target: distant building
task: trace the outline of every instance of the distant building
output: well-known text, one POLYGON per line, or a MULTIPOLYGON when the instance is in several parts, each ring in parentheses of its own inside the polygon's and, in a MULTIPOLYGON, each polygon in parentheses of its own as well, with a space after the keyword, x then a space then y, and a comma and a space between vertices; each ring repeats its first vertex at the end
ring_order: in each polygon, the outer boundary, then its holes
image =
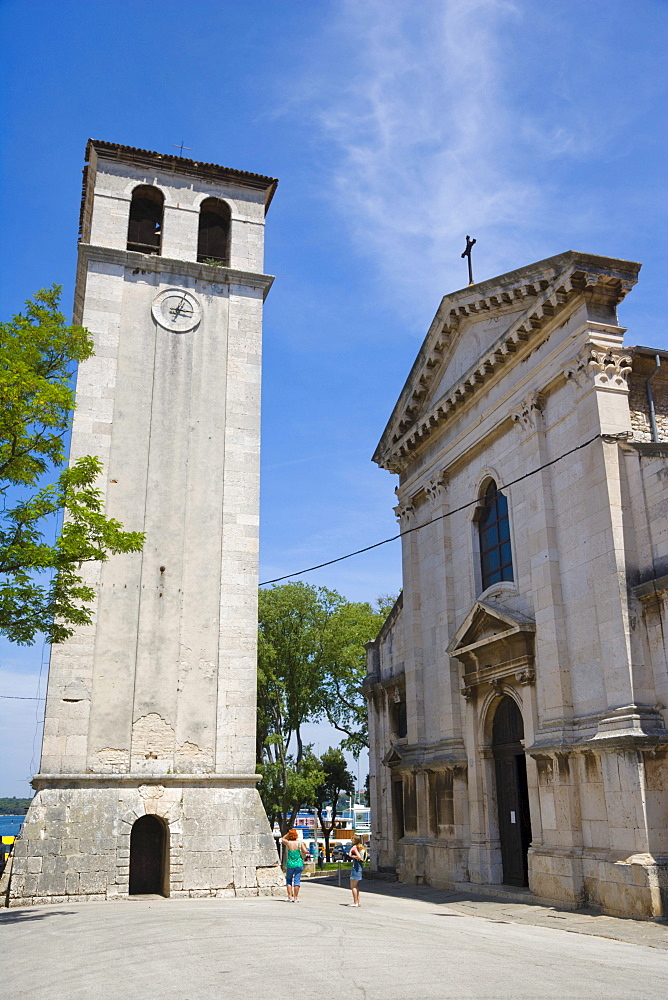
MULTIPOLYGON (((352 808, 350 807, 337 811, 334 828, 329 835, 331 840, 350 838, 355 831, 365 836, 370 833, 370 807, 355 804, 352 808)), ((295 819, 294 826, 304 839, 316 839, 325 842, 316 811, 311 809, 301 809, 295 819)), ((331 821, 331 806, 327 806, 323 811, 323 819, 328 826, 331 821)), ((280 836, 280 831, 277 823, 274 823, 274 836, 280 836)))
POLYGON ((668 573, 668 353, 645 347, 625 348, 615 309, 636 282, 640 264, 569 251, 444 297, 374 455, 377 464, 400 476, 397 513, 402 528, 403 592, 376 641, 367 645, 373 864, 396 869, 401 880, 449 887, 480 885, 527 887, 536 899, 570 907, 592 904, 611 914, 644 917, 668 916, 668 675, 666 654, 668 573))

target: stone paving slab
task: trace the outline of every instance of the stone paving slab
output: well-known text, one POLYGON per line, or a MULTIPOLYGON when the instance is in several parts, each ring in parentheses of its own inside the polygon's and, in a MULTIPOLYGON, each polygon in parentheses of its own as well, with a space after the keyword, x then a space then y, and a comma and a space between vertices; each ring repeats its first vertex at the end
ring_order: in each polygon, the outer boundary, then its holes
POLYGON ((299 905, 276 898, 194 899, 139 898, 121 901, 22 908, 0 912, 0 938, 3 944, 2 995, 15 1000, 192 1000, 314 1000, 629 1000, 663 1000, 668 976, 668 956, 656 947, 579 933, 564 933, 562 926, 542 926, 466 911, 467 900, 445 901, 423 891, 402 895, 374 891, 369 882, 361 909, 350 909, 350 890, 312 881, 303 885, 299 905))
MULTIPOLYGON (((365 878, 363 882, 363 890, 368 893, 396 898, 412 899, 445 906, 452 911, 497 922, 506 922, 545 927, 558 927, 561 931, 598 936, 659 949, 668 950, 668 924, 664 921, 646 921, 618 918, 586 910, 570 911, 534 903, 499 900, 476 890, 472 892, 451 892, 423 885, 408 885, 403 883, 365 878)), ((338 886, 338 877, 329 877, 316 878, 319 883, 338 886)), ((347 887, 347 873, 342 870, 342 884, 347 887)), ((519 897, 525 897, 526 893, 518 892, 519 897)))

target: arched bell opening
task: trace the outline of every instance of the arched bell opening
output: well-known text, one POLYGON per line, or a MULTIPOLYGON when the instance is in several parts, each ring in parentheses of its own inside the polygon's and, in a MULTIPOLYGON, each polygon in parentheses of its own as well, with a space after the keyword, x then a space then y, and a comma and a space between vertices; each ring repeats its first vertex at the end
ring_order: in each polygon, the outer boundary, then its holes
POLYGON ((127 250, 148 254, 160 254, 162 233, 164 204, 164 195, 159 189, 151 185, 140 185, 133 190, 129 216, 127 250))
POLYGON ((504 883, 517 886, 528 886, 528 851, 531 841, 531 830, 524 737, 524 727, 520 709, 513 699, 505 694, 498 703, 492 725, 492 750, 494 759, 499 833, 504 883))
POLYGON ((230 265, 230 242, 231 214, 229 205, 220 199, 211 197, 202 202, 199 219, 197 258, 198 262, 211 263, 226 266, 230 265))
POLYGON ((168 825, 159 817, 148 813, 136 820, 132 827, 130 840, 129 895, 159 894, 168 896, 168 825))

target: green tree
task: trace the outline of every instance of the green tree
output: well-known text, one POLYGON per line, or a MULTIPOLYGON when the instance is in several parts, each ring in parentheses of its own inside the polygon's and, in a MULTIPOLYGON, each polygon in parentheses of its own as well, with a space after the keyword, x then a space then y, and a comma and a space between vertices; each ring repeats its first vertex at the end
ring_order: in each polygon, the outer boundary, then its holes
POLYGON ((103 515, 104 499, 96 484, 102 468, 99 458, 84 456, 62 471, 53 483, 43 486, 45 475, 66 462, 64 440, 70 428, 74 401, 73 377, 78 363, 93 355, 92 337, 84 327, 68 324, 59 309, 60 286, 40 290, 26 305, 26 311, 0 324, 0 487, 5 505, 0 517, 0 632, 18 644, 29 645, 41 631, 50 643, 60 642, 72 635, 75 626, 90 623, 95 592, 78 573, 83 562, 105 560, 109 553, 140 551, 145 536, 139 532, 126 532, 120 523, 103 515), (57 520, 64 514, 64 523, 56 532, 57 520))
POLYGON ((258 787, 271 827, 277 822, 282 835, 292 828, 300 808, 315 805, 315 794, 324 777, 319 761, 308 744, 304 749, 301 759, 298 763, 292 755, 277 752, 272 760, 268 756, 258 765, 262 778, 258 787))
POLYGON ((321 681, 320 657, 324 624, 340 597, 332 592, 298 583, 259 591, 257 758, 259 771, 263 776, 259 788, 268 816, 278 822, 283 834, 290 828, 300 807, 312 803, 315 789, 322 782, 322 772, 314 765, 315 757, 303 743, 301 727, 312 716, 314 695, 321 681), (293 741, 296 749, 290 752, 293 741))
POLYGON ((367 673, 365 643, 376 637, 395 601, 392 597, 382 596, 377 599, 375 609, 368 603, 342 602, 328 620, 323 636, 322 660, 323 678, 319 691, 318 705, 320 718, 324 717, 335 728, 344 735, 341 746, 357 758, 362 749, 369 746, 367 708, 362 686, 367 673))
POLYGON ((257 759, 263 778, 260 789, 268 815, 277 817, 282 830, 289 828, 300 806, 310 803, 321 778, 310 784, 316 772, 306 767, 302 731, 303 723, 326 718, 345 736, 344 746, 357 754, 368 741, 366 734, 366 707, 361 685, 366 672, 364 642, 374 638, 386 616, 368 604, 347 602, 338 592, 298 582, 260 591, 259 600, 257 759))
POLYGON ((340 748, 329 748, 320 758, 320 766, 324 774, 324 780, 315 791, 315 804, 319 822, 325 842, 326 861, 330 862, 330 835, 335 826, 339 797, 342 792, 350 794, 354 792, 354 777, 348 769, 344 755, 340 748), (324 814, 326 806, 331 804, 331 814, 329 823, 325 822, 324 814))
POLYGON ((4 797, 0 799, 0 815, 22 815, 26 814, 31 801, 30 798, 4 797))

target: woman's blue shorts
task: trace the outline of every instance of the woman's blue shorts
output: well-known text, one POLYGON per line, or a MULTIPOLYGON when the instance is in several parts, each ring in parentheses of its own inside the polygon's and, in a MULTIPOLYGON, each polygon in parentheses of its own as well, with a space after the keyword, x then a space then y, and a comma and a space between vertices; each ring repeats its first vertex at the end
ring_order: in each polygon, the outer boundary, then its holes
POLYGON ((362 880, 363 874, 362 863, 354 859, 350 876, 350 881, 358 881, 362 880))
POLYGON ((286 885, 291 885, 300 886, 301 875, 304 867, 286 867, 286 885))

